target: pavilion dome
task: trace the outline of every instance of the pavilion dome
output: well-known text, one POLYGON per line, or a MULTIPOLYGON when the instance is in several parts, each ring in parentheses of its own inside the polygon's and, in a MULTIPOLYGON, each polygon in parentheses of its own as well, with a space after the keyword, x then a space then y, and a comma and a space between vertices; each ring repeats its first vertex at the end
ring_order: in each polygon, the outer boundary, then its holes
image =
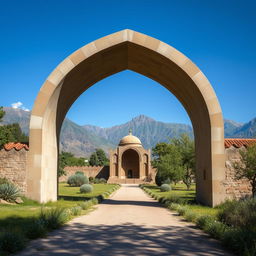
POLYGON ((129 131, 129 135, 125 136, 120 140, 119 145, 120 146, 132 145, 137 146, 142 146, 142 144, 139 138, 135 136, 133 136, 131 131, 129 131))

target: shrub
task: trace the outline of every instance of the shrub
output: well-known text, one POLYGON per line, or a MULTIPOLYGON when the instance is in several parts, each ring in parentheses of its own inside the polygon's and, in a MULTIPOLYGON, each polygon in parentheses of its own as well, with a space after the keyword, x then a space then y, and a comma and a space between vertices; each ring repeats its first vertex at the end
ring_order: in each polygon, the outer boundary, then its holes
POLYGON ((95 205, 99 203, 99 200, 96 198, 94 198, 89 201, 91 201, 93 205, 95 205))
POLYGON ((75 175, 70 176, 68 179, 67 183, 71 186, 78 187, 84 184, 88 184, 89 182, 88 178, 87 177, 87 176, 79 174, 75 174, 75 175))
POLYGON ((84 172, 80 171, 76 171, 75 175, 83 175, 84 177, 84 172))
POLYGON ((94 183, 94 177, 91 177, 90 175, 89 180, 90 183, 94 183))
POLYGON ((222 241, 224 245, 234 250, 238 255, 251 256, 256 255, 256 233, 254 232, 249 232, 245 230, 243 230, 232 228, 228 228, 230 229, 226 229, 226 230, 222 236, 222 241))
POLYGON ((104 178, 100 178, 99 183, 103 184, 107 183, 107 180, 104 178))
POLYGON ((252 231, 256 232, 256 198, 249 198, 251 199, 246 199, 238 201, 234 200, 232 201, 227 201, 218 207, 220 208, 218 215, 218 219, 229 226, 252 231))
POLYGON ((94 184, 99 184, 100 182, 99 178, 95 178, 94 180, 94 184))
POLYGON ((42 207, 39 217, 39 221, 44 224, 47 229, 50 230, 58 228, 68 221, 68 217, 69 217, 65 209, 56 207, 51 209, 45 210, 42 207))
POLYGON ((226 225, 216 220, 209 220, 206 225, 205 224, 204 230, 213 237, 217 239, 220 239, 223 235, 224 234, 227 227, 226 225))
POLYGON ((166 178, 168 179, 164 180, 163 184, 171 184, 171 182, 170 178, 166 178))
POLYGON ((3 184, 9 184, 10 182, 8 179, 4 177, 5 178, 0 178, 0 185, 3 184))
POLYGON ((47 230, 45 223, 42 219, 37 219, 26 228, 26 236, 31 239, 33 239, 46 236, 47 230))
POLYGON ((180 197, 180 196, 173 194, 169 195, 168 194, 168 198, 167 196, 166 198, 169 203, 186 204, 187 200, 186 202, 186 199, 180 197))
POLYGON ((196 219, 196 223, 200 228, 205 229, 208 224, 209 226, 210 221, 211 222, 215 220, 210 216, 206 215, 202 215, 200 216, 196 219))
POLYGON ((185 215, 188 210, 188 207, 180 205, 180 206, 176 208, 178 209, 176 209, 179 215, 181 216, 185 215))
POLYGON ((0 198, 2 199, 10 202, 14 202, 20 194, 18 193, 20 192, 18 188, 14 185, 10 183, 6 183, 8 184, 1 184, 0 187, 0 198))
POLYGON ((188 210, 185 212, 185 219, 191 222, 194 222, 196 220, 197 216, 197 214, 195 212, 188 210))
POLYGON ((82 208, 81 206, 75 206, 71 208, 71 213, 73 216, 77 216, 81 214, 82 208))
POLYGON ((168 184, 162 184, 160 187, 161 192, 166 192, 171 190, 171 186, 168 184))
POLYGON ((93 190, 93 186, 89 184, 85 184, 80 187, 80 192, 83 193, 91 193, 93 190))
POLYGON ((14 253, 21 250, 25 247, 26 244, 25 235, 19 232, 9 231, 4 231, 0 236, 0 251, 8 253, 14 253))
POLYGON ((86 210, 90 208, 93 204, 92 200, 89 200, 80 204, 78 205, 84 210, 86 210))
POLYGON ((170 203, 168 206, 169 209, 173 210, 177 210, 180 205, 176 203, 170 203))

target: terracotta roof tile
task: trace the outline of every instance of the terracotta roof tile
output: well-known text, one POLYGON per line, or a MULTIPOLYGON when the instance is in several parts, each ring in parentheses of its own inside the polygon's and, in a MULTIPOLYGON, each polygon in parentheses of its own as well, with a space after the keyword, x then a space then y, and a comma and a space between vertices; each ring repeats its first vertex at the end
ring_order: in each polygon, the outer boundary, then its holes
MULTIPOLYGON (((225 139, 224 142, 225 148, 229 148, 232 146, 236 147, 237 148, 243 147, 243 146, 247 147, 251 145, 256 144, 256 139, 252 139, 234 138, 227 138, 229 139, 225 139)), ((28 144, 22 143, 16 142, 18 143, 12 142, 11 142, 4 145, 4 149, 8 151, 14 149, 18 151, 24 148, 25 150, 29 150, 29 148, 28 144)))
POLYGON ((243 147, 243 146, 247 147, 252 145, 255 144, 256 144, 256 139, 251 139, 235 138, 229 138, 224 140, 225 148, 229 148, 229 147, 233 146, 237 148, 243 147))
POLYGON ((24 143, 14 142, 10 142, 6 144, 5 143, 4 148, 5 150, 9 151, 13 149, 17 150, 18 151, 24 148, 25 150, 29 150, 29 146, 28 145, 24 143))

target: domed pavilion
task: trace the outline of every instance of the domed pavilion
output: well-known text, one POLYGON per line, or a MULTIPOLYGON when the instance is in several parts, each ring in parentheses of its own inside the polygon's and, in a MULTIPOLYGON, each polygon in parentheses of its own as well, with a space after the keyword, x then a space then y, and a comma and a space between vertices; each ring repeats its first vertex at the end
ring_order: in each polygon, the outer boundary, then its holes
POLYGON ((128 135, 121 139, 117 148, 113 150, 110 150, 109 156, 110 158, 110 174, 108 182, 111 183, 141 183, 147 181, 151 181, 153 178, 153 173, 150 162, 151 160, 151 154, 150 150, 144 149, 141 142, 139 138, 133 135, 132 134, 131 129, 128 135))

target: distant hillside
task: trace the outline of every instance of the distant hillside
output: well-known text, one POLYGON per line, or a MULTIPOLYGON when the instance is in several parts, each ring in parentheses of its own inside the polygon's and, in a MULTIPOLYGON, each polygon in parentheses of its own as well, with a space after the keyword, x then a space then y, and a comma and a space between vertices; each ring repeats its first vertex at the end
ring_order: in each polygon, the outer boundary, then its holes
POLYGON ((23 132, 27 135, 28 135, 29 129, 29 123, 31 111, 25 111, 21 109, 16 109, 9 107, 4 107, 5 115, 3 119, 1 124, 6 125, 6 124, 19 123, 20 126, 23 132))
MULTIPOLYGON (((97 136, 93 133, 89 131, 69 120, 65 119, 62 126, 60 137, 60 150, 65 151, 71 152, 77 156, 88 156, 97 148, 101 148, 107 152, 111 148, 115 147, 110 143, 103 137, 97 136)), ((20 109, 14 109, 9 107, 4 109, 5 113, 2 124, 19 123, 24 133, 28 134, 29 130, 29 123, 30 113, 20 109)))
POLYGON ((242 127, 243 125, 242 123, 238 123, 234 121, 225 119, 224 122, 225 137, 232 137, 234 136, 234 132, 238 129, 242 127))
POLYGON ((60 141, 60 146, 61 150, 69 152, 71 152, 77 156, 88 156, 97 148, 101 148, 105 151, 107 152, 110 148, 114 148, 115 145, 114 145, 107 141, 104 137, 94 135, 96 134, 94 133, 89 131, 71 121, 67 119, 65 119, 64 123, 61 130, 60 141))
POLYGON ((105 137, 108 141, 115 145, 117 145, 122 137, 128 134, 129 129, 133 129, 132 130, 133 135, 139 137, 142 143, 145 148, 151 148, 159 142, 167 141, 171 138, 176 137, 183 133, 188 133, 192 138, 193 134, 193 131, 190 125, 175 123, 165 123, 157 121, 151 118, 144 115, 139 116, 134 118, 130 121, 124 124, 115 126, 110 128, 100 128, 96 126, 87 125, 83 126, 86 130, 93 131, 96 135, 105 137))
MULTIPOLYGON (((188 133, 192 138, 193 134, 192 128, 190 125, 175 123, 166 123, 157 121, 144 115, 141 115, 134 118, 130 121, 124 124, 118 125, 108 128, 101 128, 96 126, 88 125, 81 126, 67 119, 64 121, 61 132, 60 139, 60 150, 71 152, 77 156, 88 156, 97 148, 103 148, 107 153, 110 148, 115 148, 122 137, 128 134, 129 129, 131 129, 134 135, 140 138, 144 147, 147 148, 152 148, 159 142, 167 142, 171 138, 176 137, 183 133, 188 133)), ((242 124, 229 120, 225 120, 224 124, 225 130, 225 137, 237 137, 241 138, 245 137, 249 138, 252 137, 256 137, 256 117, 246 124, 242 124)), ((30 113, 20 109, 14 109, 9 107, 4 109, 6 114, 3 120, 2 124, 8 124, 18 122, 25 133, 28 134, 30 113)))
POLYGON ((242 138, 252 138, 252 137, 256 138, 256 118, 255 118, 234 130, 233 137, 242 138))

